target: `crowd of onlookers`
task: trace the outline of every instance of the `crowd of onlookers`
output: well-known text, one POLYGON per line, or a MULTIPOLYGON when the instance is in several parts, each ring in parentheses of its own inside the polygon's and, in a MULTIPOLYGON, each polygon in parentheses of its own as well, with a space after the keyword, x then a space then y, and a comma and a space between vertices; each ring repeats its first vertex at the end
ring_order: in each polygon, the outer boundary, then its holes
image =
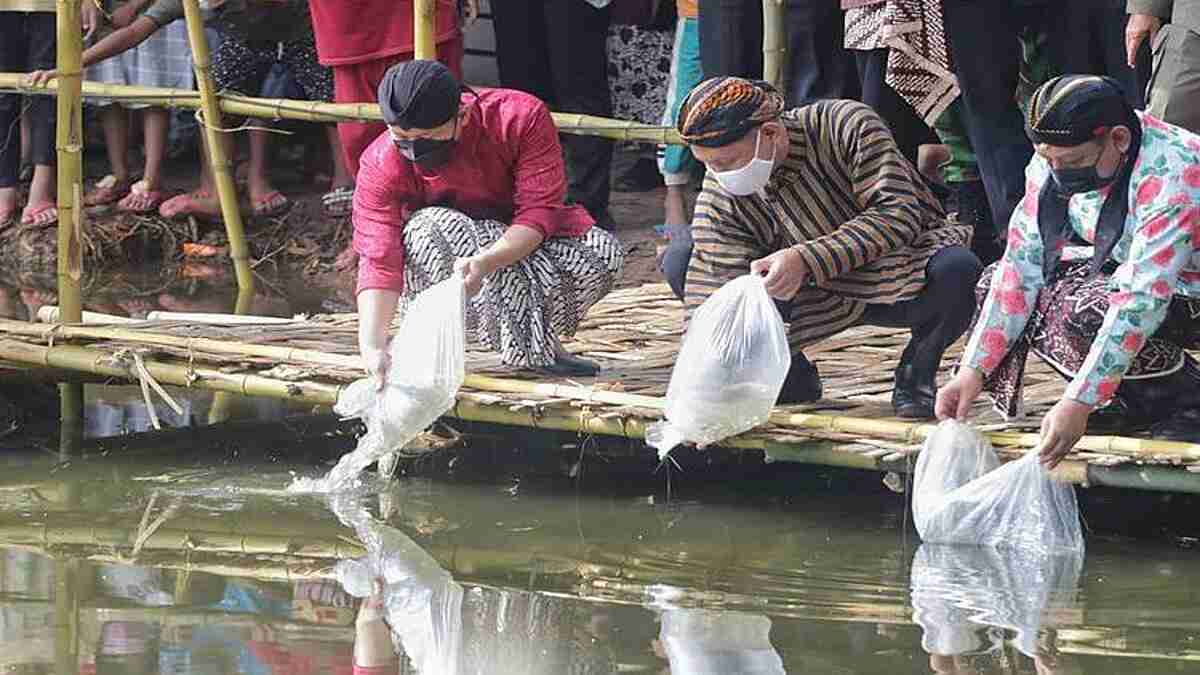
MULTIPOLYGON (((786 63, 781 82, 790 106, 825 98, 855 98, 872 106, 886 121, 903 153, 921 169, 962 221, 976 226, 976 251, 987 261, 1003 248, 996 237, 1024 190, 1023 170, 1033 150, 1023 131, 1022 98, 1041 82, 1060 71, 1114 76, 1138 109, 1152 96, 1151 112, 1196 130, 1194 41, 1198 13, 1187 2, 1167 0, 952 0, 787 0, 782 9, 786 63)), ((507 0, 483 6, 493 28, 499 85, 535 93, 557 111, 612 117, 616 111, 670 127, 687 92, 704 78, 719 75, 760 76, 764 64, 762 3, 731 0, 507 0), (634 74, 615 87, 615 73, 634 74)), ((374 102, 379 81, 389 65, 413 58, 412 3, 394 0, 207 0, 202 3, 212 55, 211 72, 218 90, 248 96, 342 102, 374 102)), ((131 104, 118 97, 89 100, 90 116, 102 126, 108 170, 85 188, 84 203, 132 213, 220 218, 209 162, 202 160, 195 189, 172 196, 163 183, 163 163, 186 118, 157 107, 131 104), (130 162, 133 138, 141 138, 140 163, 130 162)), ((90 0, 83 5, 85 79, 109 84, 191 88, 194 81, 182 0, 90 0)), ((656 172, 648 156, 613 181, 613 140, 569 133, 562 138, 569 178, 569 198, 585 207, 605 230, 616 227, 608 206, 611 186, 634 191, 666 186, 664 235, 687 230, 689 190, 703 170, 680 145, 659 148, 656 172)), ((0 228, 55 222, 53 98, 0 95, 0 228), (30 182, 25 203, 20 204, 20 181, 30 182)), ((37 82, 54 77, 54 0, 15 0, 0 5, 0 72, 40 71, 37 82)), ((358 157, 383 126, 358 122, 329 125, 320 135, 326 145, 322 207, 331 216, 347 215, 351 207, 358 157)), ((278 216, 291 206, 272 178, 272 122, 246 120, 246 161, 237 174, 252 215, 278 216)), ((464 58, 464 30, 480 16, 479 0, 438 0, 435 29, 438 58, 461 78, 464 58)), ((227 155, 239 156, 235 143, 243 134, 223 133, 227 155)))

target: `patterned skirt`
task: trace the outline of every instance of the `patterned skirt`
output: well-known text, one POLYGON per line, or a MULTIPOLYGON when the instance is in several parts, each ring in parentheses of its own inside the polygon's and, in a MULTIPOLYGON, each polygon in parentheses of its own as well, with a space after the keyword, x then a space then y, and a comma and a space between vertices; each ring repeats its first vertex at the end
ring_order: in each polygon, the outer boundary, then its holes
MULTIPOLYGON (((111 84, 166 88, 193 89, 193 66, 185 21, 176 20, 161 28, 139 45, 125 52, 100 62, 86 69, 85 78, 89 81, 111 84)), ((129 110, 150 107, 143 104, 134 104, 106 99, 89 99, 89 104, 106 105, 118 103, 129 110)))
MULTIPOLYGON (((624 253, 614 235, 595 227, 580 237, 554 237, 543 242, 533 254, 515 264, 499 270, 486 280, 480 292, 467 303, 467 326, 470 336, 487 348, 500 353, 504 364, 519 367, 546 367, 554 362, 557 337, 572 337, 588 309, 611 290, 623 265, 624 253)), ((456 259, 476 255, 499 239, 508 226, 495 220, 475 220, 455 210, 432 206, 414 213, 405 226, 405 296, 409 298, 452 275, 456 259)))
MULTIPOLYGON (((1040 293, 1026 329, 1000 364, 985 381, 985 390, 992 398, 998 410, 1009 419, 1022 415, 1023 377, 1028 355, 1031 350, 1065 378, 1074 378, 1084 363, 1107 314, 1111 292, 1109 274, 1091 275, 1088 259, 1061 263, 1054 281, 1040 293)), ((1177 372, 1185 364, 1186 350, 1200 346, 1200 300, 1176 296, 1169 307, 1167 317, 1154 335, 1147 340, 1124 377, 1125 381, 1161 377, 1177 372)), ((985 270, 977 287, 977 301, 980 308, 988 295, 994 265, 985 270)), ((1123 392, 1118 388, 1117 400, 1123 392)))

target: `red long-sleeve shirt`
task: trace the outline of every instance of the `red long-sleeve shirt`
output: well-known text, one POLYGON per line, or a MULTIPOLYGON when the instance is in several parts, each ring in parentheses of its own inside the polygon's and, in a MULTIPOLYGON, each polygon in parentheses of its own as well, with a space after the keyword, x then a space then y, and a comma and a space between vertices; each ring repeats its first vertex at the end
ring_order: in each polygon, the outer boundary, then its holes
MULTIPOLYGON (((360 63, 413 51, 413 34, 414 12, 412 0, 310 0, 310 8, 319 62, 327 67, 360 63)), ((459 33, 457 0, 437 0, 434 30, 436 43, 440 43, 455 38, 459 33)))
POLYGON ((538 99, 520 91, 501 89, 479 89, 477 97, 465 92, 461 103, 469 109, 461 126, 459 140, 448 162, 432 172, 425 172, 400 154, 387 131, 379 136, 362 155, 353 204, 354 248, 359 255, 358 291, 376 288, 402 292, 405 254, 403 240, 405 224, 413 212, 430 205, 454 208, 475 219, 490 219, 538 230, 544 237, 584 235, 595 223, 583 206, 565 204, 567 180, 556 128, 546 106, 538 99))

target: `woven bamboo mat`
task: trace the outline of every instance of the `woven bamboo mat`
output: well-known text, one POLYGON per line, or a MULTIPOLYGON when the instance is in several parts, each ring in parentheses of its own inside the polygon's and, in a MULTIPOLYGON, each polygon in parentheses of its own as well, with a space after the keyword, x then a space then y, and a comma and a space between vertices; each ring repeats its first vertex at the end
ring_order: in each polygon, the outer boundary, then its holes
MULTIPOLYGON (((658 397, 665 395, 682 335, 684 310, 665 285, 654 284, 616 290, 592 309, 567 347, 605 366, 600 377, 555 383, 658 397)), ((893 372, 909 334, 904 330, 860 326, 805 351, 820 370, 825 398, 813 404, 785 407, 781 411, 834 415, 881 420, 892 419, 890 402, 893 372)), ((166 322, 146 322, 122 326, 136 331, 308 350, 351 358, 356 352, 356 317, 352 315, 320 315, 281 325, 229 326, 166 322)), ((207 353, 201 348, 149 346, 130 339, 111 341, 69 340, 111 352, 134 348, 147 358, 166 357, 216 367, 231 372, 249 372, 283 380, 346 383, 361 376, 353 359, 322 365, 250 356, 207 353)), ((466 388, 459 396, 478 404, 519 409, 568 411, 578 415, 581 408, 601 417, 654 421, 661 417, 660 411, 648 406, 606 404, 553 395, 518 394, 466 388)), ((974 421, 985 429, 1024 432, 1036 431, 1042 413, 1058 399, 1064 388, 1064 380, 1035 358, 1030 360, 1025 391, 1027 418, 1007 424, 984 402, 979 402, 974 421)), ((807 438, 833 441, 833 450, 893 461, 916 449, 913 444, 842 432, 770 426, 753 432, 755 436, 793 443, 807 438)), ((468 371, 474 374, 543 382, 536 374, 501 366, 496 354, 474 347, 469 350, 468 371)), ((1078 456, 1090 462, 1109 465, 1133 461, 1125 455, 1094 453, 1078 456)), ((962 345, 955 345, 943 359, 943 382, 957 361, 962 345)), ((13 338, 43 343, 54 338, 48 325, 45 336, 13 338)))

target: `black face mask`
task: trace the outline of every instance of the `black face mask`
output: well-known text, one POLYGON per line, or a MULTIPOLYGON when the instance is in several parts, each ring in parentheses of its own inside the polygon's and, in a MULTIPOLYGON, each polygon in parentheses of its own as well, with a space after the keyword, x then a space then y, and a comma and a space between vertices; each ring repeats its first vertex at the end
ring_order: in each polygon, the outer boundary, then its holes
MULTIPOLYGON (((422 168, 428 170, 435 169, 445 164, 451 157, 456 141, 453 136, 448 139, 426 139, 404 140, 393 139, 394 144, 402 155, 422 168)), ((455 134, 457 130, 457 119, 454 126, 455 134)))
MULTIPOLYGON (((1059 192, 1064 195, 1071 195, 1089 192, 1098 190, 1112 183, 1120 173, 1120 164, 1110 177, 1101 177, 1098 172, 1097 167, 1103 156, 1103 150, 1093 164, 1085 167, 1071 167, 1051 170, 1052 176, 1059 192)), ((1122 165, 1126 156, 1122 154, 1122 165)))

